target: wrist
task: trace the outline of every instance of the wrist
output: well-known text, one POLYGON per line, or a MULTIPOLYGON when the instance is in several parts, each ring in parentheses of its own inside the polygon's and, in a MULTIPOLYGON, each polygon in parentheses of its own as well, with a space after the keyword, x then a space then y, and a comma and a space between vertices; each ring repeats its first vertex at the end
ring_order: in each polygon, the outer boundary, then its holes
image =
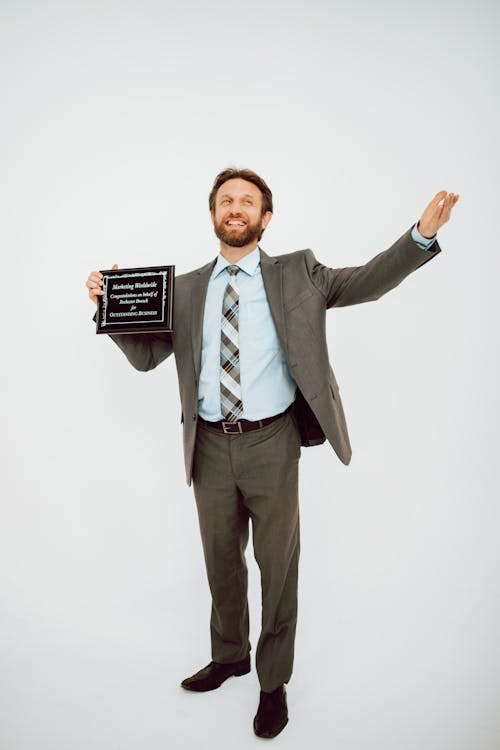
POLYGON ((417 224, 417 230, 424 238, 429 240, 434 238, 436 235, 436 233, 433 234, 429 229, 424 226, 422 226, 420 220, 417 224))

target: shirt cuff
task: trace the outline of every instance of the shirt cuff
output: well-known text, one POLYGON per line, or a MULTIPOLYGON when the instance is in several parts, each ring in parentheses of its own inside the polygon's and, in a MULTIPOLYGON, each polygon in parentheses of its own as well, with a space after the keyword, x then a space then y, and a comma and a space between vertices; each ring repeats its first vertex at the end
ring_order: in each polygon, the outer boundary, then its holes
POLYGON ((436 238, 436 234, 431 238, 426 238, 421 235, 417 228, 418 221, 412 229, 411 234, 412 238, 419 247, 424 250, 430 250, 436 238))

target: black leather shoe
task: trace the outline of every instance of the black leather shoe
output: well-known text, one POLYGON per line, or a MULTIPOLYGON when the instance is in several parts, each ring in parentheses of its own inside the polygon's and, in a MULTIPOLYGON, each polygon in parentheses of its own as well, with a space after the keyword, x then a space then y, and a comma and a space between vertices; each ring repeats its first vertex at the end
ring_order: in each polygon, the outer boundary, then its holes
POLYGON ((270 693, 260 691, 260 700, 258 710, 254 720, 254 731, 257 736, 265 738, 270 738, 274 737, 281 732, 288 722, 288 713, 285 688, 282 684, 277 689, 270 693))
POLYGON ((237 662, 222 664, 213 661, 194 675, 185 679, 180 685, 187 690, 201 692, 213 690, 219 687, 228 678, 232 676, 240 676, 250 672, 250 657, 249 655, 244 659, 237 662))

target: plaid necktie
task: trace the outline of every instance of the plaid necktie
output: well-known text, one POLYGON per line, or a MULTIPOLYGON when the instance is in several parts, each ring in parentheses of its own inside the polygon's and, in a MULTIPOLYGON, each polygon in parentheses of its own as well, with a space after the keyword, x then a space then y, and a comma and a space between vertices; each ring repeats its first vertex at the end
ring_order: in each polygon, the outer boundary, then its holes
POLYGON ((221 404, 221 410, 224 420, 234 422, 241 417, 243 410, 241 395, 239 350, 238 335, 239 293, 236 281, 236 276, 239 270, 238 266, 232 265, 227 268, 230 278, 225 290, 222 310, 221 333, 220 376, 221 404))

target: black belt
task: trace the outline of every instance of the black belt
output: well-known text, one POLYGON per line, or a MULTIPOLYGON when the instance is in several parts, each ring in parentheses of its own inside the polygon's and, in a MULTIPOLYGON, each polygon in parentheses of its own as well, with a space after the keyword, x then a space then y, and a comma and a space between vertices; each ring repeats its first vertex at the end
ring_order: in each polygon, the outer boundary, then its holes
POLYGON ((234 422, 221 420, 216 422, 208 421, 199 416, 198 419, 201 423, 210 427, 217 429, 225 434, 239 434, 261 428, 277 420, 289 412, 294 402, 282 413, 260 420, 254 421, 244 420, 232 421, 234 422))

